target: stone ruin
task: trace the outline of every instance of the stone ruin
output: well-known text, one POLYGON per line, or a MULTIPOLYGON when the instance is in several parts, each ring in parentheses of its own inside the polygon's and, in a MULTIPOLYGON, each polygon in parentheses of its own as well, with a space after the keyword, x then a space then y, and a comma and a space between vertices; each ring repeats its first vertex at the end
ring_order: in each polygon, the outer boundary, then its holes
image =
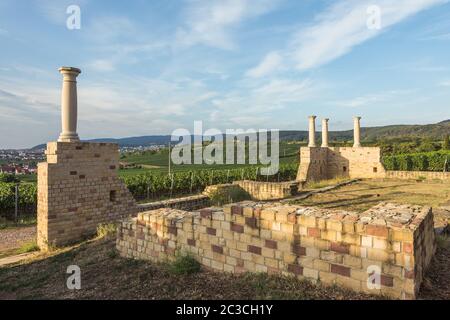
POLYGON ((47 162, 38 165, 38 244, 43 250, 76 242, 96 233, 97 224, 121 221, 117 238, 117 249, 123 257, 156 261, 174 258, 177 252, 192 253, 205 267, 220 271, 238 273, 246 271, 276 273, 328 284, 337 284, 359 291, 406 299, 415 298, 436 247, 433 226, 433 216, 431 208, 389 204, 380 204, 362 213, 358 213, 288 205, 273 200, 291 196, 293 188, 305 181, 344 176, 356 178, 388 177, 381 163, 379 148, 365 148, 360 145, 359 118, 355 118, 355 145, 351 148, 333 148, 328 146, 328 119, 323 119, 322 147, 315 146, 315 117, 310 117, 309 146, 300 149, 301 161, 296 182, 276 184, 243 181, 233 184, 247 191, 255 200, 218 207, 198 209, 209 205, 207 195, 200 195, 178 201, 173 200, 139 206, 117 175, 119 154, 118 144, 80 142, 77 133, 77 103, 76 78, 81 72, 78 68, 63 67, 59 70, 63 74, 62 105, 62 132, 57 142, 49 142, 46 150, 47 162))

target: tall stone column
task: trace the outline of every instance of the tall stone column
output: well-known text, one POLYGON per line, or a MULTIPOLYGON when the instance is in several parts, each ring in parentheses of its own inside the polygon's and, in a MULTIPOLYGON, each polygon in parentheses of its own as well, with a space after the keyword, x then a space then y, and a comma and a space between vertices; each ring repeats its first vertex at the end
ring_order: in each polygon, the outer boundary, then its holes
POLYGON ((315 122, 316 116, 309 116, 309 142, 308 147, 316 147, 315 138, 315 122))
POLYGON ((79 138, 77 132, 77 84, 76 80, 77 76, 81 73, 80 69, 72 67, 62 67, 58 70, 63 76, 63 82, 61 100, 61 107, 62 131, 59 137, 58 141, 63 142, 72 142, 79 141, 79 138))
POLYGON ((360 121, 361 117, 357 116, 356 116, 353 118, 354 122, 354 143, 353 147, 361 147, 360 138, 360 121))
POLYGON ((321 147, 328 147, 328 123, 329 119, 327 118, 323 119, 322 120, 322 143, 321 147))

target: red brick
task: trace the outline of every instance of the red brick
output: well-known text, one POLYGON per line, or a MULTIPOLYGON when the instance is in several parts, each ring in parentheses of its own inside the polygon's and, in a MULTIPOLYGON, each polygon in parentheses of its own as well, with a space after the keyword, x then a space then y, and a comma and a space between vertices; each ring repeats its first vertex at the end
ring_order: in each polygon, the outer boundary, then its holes
POLYGON ((187 241, 188 245, 193 246, 197 245, 196 244, 196 241, 193 239, 187 239, 187 241))
POLYGON ((384 226, 372 225, 367 225, 366 234, 375 236, 380 237, 388 238, 388 234, 389 234, 388 228, 384 226))
POLYGON ((277 242, 273 240, 265 240, 265 246, 268 248, 273 249, 277 249, 277 242))
POLYGON ((403 248, 403 252, 411 254, 413 253, 413 244, 408 242, 403 242, 402 246, 403 248))
POLYGON ((256 254, 261 255, 261 251, 262 251, 261 247, 250 245, 248 245, 248 252, 256 254))
POLYGON ((143 232, 139 232, 137 233, 136 234, 136 238, 139 239, 144 240, 145 236, 143 232))
POLYGON ((223 247, 215 245, 211 245, 212 251, 216 253, 223 254, 223 247))
POLYGON ((308 227, 307 230, 307 234, 309 237, 313 237, 320 238, 320 230, 321 229, 317 228, 308 227))
POLYGON ((246 217, 245 220, 245 224, 250 227, 253 228, 257 228, 257 219, 252 217, 246 217))
POLYGON ((200 215, 203 219, 204 218, 212 219, 212 210, 210 209, 204 209, 200 210, 200 215))
POLYGON ((207 227, 206 232, 207 230, 207 234, 215 236, 216 234, 216 229, 214 228, 207 227))
POLYGON ((331 264, 331 272, 334 273, 338 274, 343 276, 350 277, 350 271, 351 269, 347 267, 333 264, 331 264))
POLYGON ((242 207, 237 205, 233 205, 232 207, 231 205, 231 214, 239 215, 243 215, 243 209, 242 207))
POLYGON ((381 275, 380 279, 381 281, 381 285, 389 287, 393 287, 393 277, 385 275, 381 275))
POLYGON ((292 247, 292 251, 295 255, 300 256, 306 255, 306 248, 301 246, 298 244, 293 244, 292 247))
POLYGON ((404 277, 410 279, 414 279, 415 275, 415 274, 414 270, 405 270, 404 277))
POLYGON ((292 265, 288 265, 288 271, 294 273, 296 275, 303 275, 303 267, 299 266, 300 265, 296 265, 290 264, 292 265))
POLYGON ((349 254, 350 249, 350 246, 346 244, 336 243, 337 242, 332 242, 331 245, 330 250, 333 251, 340 253, 347 254, 349 254))
POLYGON ((242 233, 244 232, 244 228, 243 226, 232 222, 230 228, 230 230, 235 232, 238 233, 242 233))
POLYGON ((177 235, 177 228, 173 226, 169 226, 168 229, 168 233, 175 235, 177 235))

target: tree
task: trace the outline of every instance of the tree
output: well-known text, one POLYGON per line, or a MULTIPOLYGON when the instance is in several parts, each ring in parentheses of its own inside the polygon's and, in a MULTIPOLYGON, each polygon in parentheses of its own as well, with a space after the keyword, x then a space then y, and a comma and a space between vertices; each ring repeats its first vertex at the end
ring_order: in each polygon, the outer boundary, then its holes
POLYGON ((443 145, 442 149, 445 150, 450 150, 450 136, 447 134, 444 138, 443 145))

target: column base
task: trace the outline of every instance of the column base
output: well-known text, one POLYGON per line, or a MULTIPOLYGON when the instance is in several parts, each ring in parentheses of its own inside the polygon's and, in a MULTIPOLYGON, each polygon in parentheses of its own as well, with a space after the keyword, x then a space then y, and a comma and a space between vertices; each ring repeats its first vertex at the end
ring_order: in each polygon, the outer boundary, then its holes
POLYGON ((58 139, 58 142, 76 142, 80 141, 79 137, 77 133, 61 133, 58 139))

